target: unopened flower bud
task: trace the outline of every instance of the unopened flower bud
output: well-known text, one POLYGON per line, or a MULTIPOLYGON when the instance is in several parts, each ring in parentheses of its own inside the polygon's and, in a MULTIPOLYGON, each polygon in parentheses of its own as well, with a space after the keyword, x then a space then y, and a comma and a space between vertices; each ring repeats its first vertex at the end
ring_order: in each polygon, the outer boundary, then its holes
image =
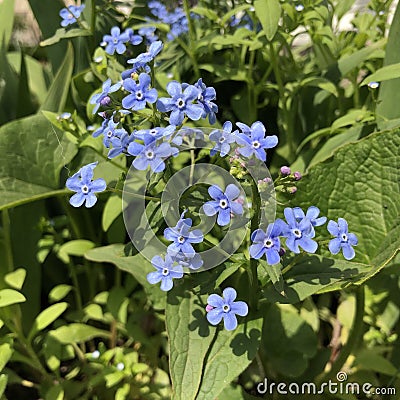
POLYGON ((206 312, 209 312, 215 308, 213 307, 212 306, 208 304, 205 309, 206 309, 206 312))
POLYGON ((100 102, 101 105, 104 106, 109 106, 111 102, 111 100, 109 96, 107 96, 103 98, 100 102))
POLYGON ((302 177, 301 173, 297 171, 295 172, 294 173, 294 179, 297 181, 301 179, 302 177))
POLYGON ((281 174, 284 175, 290 175, 291 171, 291 169, 287 166, 282 166, 280 170, 281 174))
POLYGON ((288 188, 289 193, 293 194, 296 193, 297 189, 297 187, 293 187, 295 186, 288 188))

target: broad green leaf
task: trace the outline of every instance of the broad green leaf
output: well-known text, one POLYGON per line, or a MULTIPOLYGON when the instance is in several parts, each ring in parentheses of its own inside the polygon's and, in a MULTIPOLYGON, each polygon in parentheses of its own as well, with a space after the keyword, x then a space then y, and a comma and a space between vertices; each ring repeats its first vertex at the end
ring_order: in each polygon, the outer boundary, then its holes
POLYGON ((41 106, 40 110, 44 110, 61 113, 64 109, 68 94, 72 75, 73 71, 74 61, 74 55, 73 48, 71 44, 69 44, 65 56, 63 63, 59 69, 48 91, 46 98, 41 106))
POLYGON ((14 289, 20 290, 22 287, 24 283, 26 275, 26 270, 22 268, 20 268, 6 275, 5 275, 4 279, 5 283, 14 289))
MULTIPOLYGON (((370 273, 375 274, 382 268, 396 255, 400 248, 400 236, 399 219, 400 211, 399 190, 400 136, 397 129, 373 134, 357 142, 343 146, 329 159, 310 168, 309 173, 298 183, 298 191, 292 204, 305 208, 311 205, 319 206, 322 215, 327 215, 329 219, 337 220, 340 216, 348 221, 350 232, 354 232, 358 237, 359 243, 356 249, 356 258, 349 263, 349 271, 355 260, 369 266, 370 273)), ((338 260, 344 260, 340 254, 332 258, 332 266, 334 269, 338 260)), ((368 277, 367 271, 363 270, 363 276, 368 277)), ((359 269, 360 265, 353 268, 359 269)))
POLYGON ((102 216, 102 225, 103 231, 107 231, 111 225, 115 220, 122 212, 122 199, 120 196, 116 195, 111 195, 108 199, 105 205, 102 216))
POLYGON ((21 118, 32 114, 38 109, 38 105, 34 103, 34 100, 31 95, 30 90, 29 84, 28 75, 26 64, 25 57, 21 51, 20 67, 20 71, 17 96, 18 98, 16 114, 16 118, 21 118))
POLYGON ((298 314, 296 310, 286 307, 280 307, 273 305, 266 312, 264 332, 266 332, 262 340, 262 349, 264 356, 274 366, 274 370, 286 376, 296 377, 300 375, 306 370, 309 365, 309 360, 316 354, 318 341, 316 334, 311 327, 298 314))
POLYGON ((68 307, 68 303, 64 302, 61 303, 53 304, 41 312, 36 318, 33 326, 29 334, 29 338, 32 338, 34 334, 41 331, 47 327, 57 319, 68 307))
POLYGON ((260 259, 259 264, 257 268, 259 273, 260 273, 260 269, 261 270, 268 275, 271 282, 279 293, 284 294, 284 282, 282 274, 282 266, 280 263, 273 265, 269 265, 264 259, 260 259))
POLYGON ((65 263, 70 263, 70 256, 83 256, 88 250, 92 249, 95 245, 94 243, 88 240, 82 240, 74 240, 67 242, 60 247, 57 256, 65 263))
POLYGON ((221 330, 217 332, 217 338, 213 344, 211 350, 208 354, 204 367, 204 373, 199 391, 196 400, 205 400, 217 398, 223 388, 236 378, 239 374, 243 372, 255 357, 260 344, 263 319, 259 317, 254 319, 249 319, 244 323, 240 324, 236 330, 232 331, 221 330))
POLYGON ((4 393, 7 385, 8 379, 8 375, 2 374, 0 376, 0 399, 2 395, 3 396, 4 393))
POLYGON ((360 137, 362 132, 363 125, 356 125, 352 127, 342 132, 341 132, 330 138, 321 146, 319 148, 309 163, 307 169, 314 165, 320 162, 325 160, 333 155, 334 151, 335 151, 340 147, 349 143, 357 141, 360 137))
POLYGON ((236 272, 243 264, 242 262, 238 262, 236 263, 227 263, 227 267, 221 273, 215 283, 215 286, 218 287, 228 278, 236 272))
POLYGON ((0 46, 3 46, 6 51, 8 48, 9 41, 11 37, 13 27, 14 17, 14 10, 15 0, 3 0, 0 4, 0 46))
MULTIPOLYGON (((40 104, 45 100, 47 92, 46 78, 48 74, 45 66, 37 60, 30 56, 25 54, 24 56, 26 64, 29 86, 31 93, 36 96, 40 104)), ((7 52, 7 58, 10 64, 17 73, 20 74, 21 58, 21 52, 7 52)))
MULTIPOLYGON (((400 77, 399 79, 383 82, 380 87, 376 110, 378 115, 382 116, 384 120, 398 118, 400 117, 400 110, 398 106, 400 102, 400 77)), ((400 38, 400 3, 398 3, 390 28, 383 65, 388 66, 392 64, 400 63, 400 55, 398 51, 398 46, 400 38)))
POLYGON ((365 109, 360 109, 356 110, 351 110, 345 115, 335 120, 332 124, 331 129, 334 130, 350 125, 353 125, 357 123, 368 121, 370 121, 374 119, 374 117, 371 112, 365 109))
POLYGON ((342 288, 349 286, 352 282, 362 278, 364 274, 371 269, 370 265, 346 261, 339 259, 327 258, 315 255, 304 255, 284 277, 283 293, 276 290, 272 283, 266 286, 263 291, 263 295, 269 302, 273 303, 277 302, 284 303, 297 303, 316 293, 321 293, 342 288))
POLYGON ((66 297, 73 288, 72 286, 64 284, 61 284, 56 286, 51 290, 49 294, 49 298, 50 302, 56 302, 61 300, 66 297))
POLYGON ((301 81, 300 84, 302 86, 308 86, 317 87, 330 93, 336 97, 338 97, 338 92, 336 86, 330 81, 324 78, 316 77, 310 77, 301 81))
POLYGON ((203 284, 190 290, 186 288, 193 286, 193 281, 189 279, 178 285, 168 293, 168 299, 166 311, 166 324, 169 340, 170 370, 175 400, 205 400, 217 398, 220 392, 247 367, 256 355, 261 335, 262 318, 239 317, 237 330, 227 331, 220 327, 215 327, 209 324, 206 318, 204 309, 208 296, 212 289, 212 279, 207 275, 202 276, 203 284))
POLYGON ((7 122, 16 118, 17 102, 18 100, 16 95, 18 88, 19 78, 15 71, 9 63, 7 59, 6 53, 5 49, 0 47, 0 124, 3 124, 7 122))
POLYGON ((399 374, 399 370, 388 359, 381 355, 377 353, 377 349, 364 349, 356 354, 355 361, 355 365, 357 369, 363 370, 363 369, 394 377, 399 374))
POLYGON ((375 56, 381 54, 376 54, 379 48, 380 50, 384 44, 385 40, 383 39, 377 42, 376 42, 371 45, 356 51, 349 55, 345 54, 339 59, 337 63, 337 67, 340 73, 340 77, 346 76, 350 72, 355 68, 359 67, 362 63, 371 58, 375 56))
POLYGON ((362 81, 361 86, 363 86, 369 83, 374 81, 379 82, 400 78, 400 63, 395 63, 397 64, 393 64, 385 66, 379 69, 372 74, 367 77, 362 81))
POLYGON ((5 343, 0 345, 0 371, 2 371, 10 359, 13 353, 13 350, 10 344, 9 343, 5 343))
POLYGON ((96 328, 92 326, 79 323, 71 323, 71 324, 63 326, 55 330, 50 331, 50 335, 59 341, 60 343, 65 344, 85 342, 91 340, 95 338, 99 338, 108 339, 110 336, 110 332, 96 328))
POLYGON ((41 115, 36 115, 8 123, 0 128, 0 151, 3 156, 0 162, 0 209, 8 208, 54 195, 58 195, 69 192, 66 190, 58 190, 60 172, 64 165, 70 162, 78 150, 63 135, 61 131, 54 127, 41 115))
POLYGON ((148 273, 155 270, 151 263, 140 254, 133 256, 126 257, 124 254, 124 250, 125 246, 122 244, 115 244, 107 246, 91 249, 85 253, 85 258, 92 261, 111 263, 120 269, 129 273, 144 287, 148 298, 152 303, 153 308, 158 309, 165 309, 165 293, 158 289, 156 286, 149 284, 146 278, 148 273))
POLYGON ((254 4, 255 12, 260 21, 267 38, 270 42, 273 39, 278 29, 278 26, 281 14, 281 6, 279 0, 255 0, 254 4))
POLYGON ((0 290, 0 307, 5 307, 14 304, 25 302, 26 300, 25 296, 24 296, 19 292, 15 290, 9 289, 4 289, 0 290))
POLYGON ((59 28, 52 37, 49 38, 41 42, 40 45, 43 47, 52 45, 59 42, 60 40, 65 39, 77 37, 90 36, 91 34, 90 30, 86 29, 75 28, 73 29, 67 30, 64 28, 59 28))

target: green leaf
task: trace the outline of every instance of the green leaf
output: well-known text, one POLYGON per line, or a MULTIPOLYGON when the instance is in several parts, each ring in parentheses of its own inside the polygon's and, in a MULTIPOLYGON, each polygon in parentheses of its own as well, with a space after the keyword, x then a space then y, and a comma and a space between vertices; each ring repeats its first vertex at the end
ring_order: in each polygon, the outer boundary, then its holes
POLYGON ((255 12, 260 21, 267 38, 270 42, 273 39, 278 29, 278 26, 281 14, 281 6, 279 0, 255 0, 254 4, 255 12))
POLYGON ((53 304, 41 312, 36 318, 33 326, 29 334, 30 340, 36 333, 41 331, 47 327, 57 319, 68 307, 68 303, 64 302, 61 303, 53 304))
POLYGON ((41 42, 40 45, 43 47, 52 45, 59 42, 60 40, 65 39, 77 37, 91 36, 91 34, 90 30, 86 29, 76 28, 68 30, 64 28, 59 28, 53 36, 41 42))
POLYGON ((379 82, 385 81, 397 78, 400 78, 400 63, 395 63, 397 64, 393 64, 385 66, 379 69, 372 74, 365 78, 359 86, 363 86, 369 83, 374 81, 379 82))
POLYGON ((197 6, 193 8, 190 11, 198 15, 206 17, 208 20, 213 21, 217 21, 218 19, 219 18, 217 13, 209 8, 206 8, 197 6))
POLYGON ((53 386, 47 391, 45 396, 45 400, 63 400, 64 398, 64 391, 62 386, 60 385, 57 385, 53 386))
POLYGON ((295 377, 300 375, 306 370, 309 365, 309 360, 316 354, 318 341, 316 334, 311 327, 298 314, 294 308, 280 307, 273 305, 267 311, 265 319, 265 327, 267 331, 272 333, 263 336, 262 349, 265 353, 264 357, 274 366, 274 370, 286 376, 295 377))
POLYGON ((4 279, 5 283, 14 289, 20 290, 22 287, 25 280, 26 274, 26 270, 22 268, 20 268, 6 275, 5 275, 4 279))
POLYGON ((108 199, 105 205, 102 216, 102 229, 106 232, 115 220, 122 212, 122 198, 118 195, 111 195, 108 199))
POLYGON ((110 336, 110 332, 106 331, 87 325, 79 323, 71 323, 71 324, 63 326, 55 330, 50 331, 50 335, 63 344, 67 344, 85 342, 91 340, 95 338, 99 338, 108 339, 110 336))
POLYGON ((399 371, 390 361, 383 356, 377 353, 377 349, 364 349, 356 354, 355 361, 355 365, 358 370, 365 370, 372 371, 389 376, 394 376, 398 375, 399 371))
POLYGON ((262 318, 239 317, 239 324, 237 329, 233 331, 227 331, 210 325, 206 319, 204 308, 211 289, 209 275, 205 274, 202 278, 205 286, 197 286, 193 289, 187 290, 194 283, 189 279, 168 292, 168 302, 166 310, 166 324, 169 340, 170 370, 175 400, 198 400, 215 399, 224 388, 247 367, 255 356, 258 348, 261 332, 262 318))
MULTIPOLYGON (((47 92, 46 78, 48 77, 47 69, 42 63, 30 56, 25 54, 24 56, 26 64, 29 86, 31 93, 38 99, 39 105, 45 100, 47 92)), ((7 52, 7 58, 10 64, 16 72, 18 74, 20 74, 21 60, 21 52, 7 52)))
POLYGON ((68 94, 72 75, 73 71, 74 61, 74 54, 72 45, 69 42, 66 54, 64 60, 55 77, 48 91, 46 98, 41 106, 40 110, 44 110, 61 113, 64 109, 68 94))
POLYGON ((158 289, 153 285, 149 284, 146 278, 148 273, 154 271, 154 268, 151 263, 140 254, 133 256, 125 257, 124 250, 125 246, 122 244, 115 244, 107 246, 91 249, 85 253, 85 258, 92 261, 99 262, 105 262, 114 264, 118 268, 131 274, 144 288, 148 298, 152 303, 153 309, 165 309, 165 293, 158 289))
POLYGON ((0 128, 0 150, 2 157, 0 164, 0 210, 40 199, 69 192, 66 190, 58 190, 60 172, 64 165, 71 161, 78 150, 63 135, 61 131, 54 127, 41 115, 36 115, 8 123, 0 128))
POLYGON ((365 109, 358 109, 356 110, 351 110, 345 115, 335 120, 332 124, 331 129, 334 130, 350 125, 353 125, 357 123, 374 120, 374 118, 373 114, 369 111, 365 109))
POLYGON ((294 304, 299 302, 316 293, 321 293, 347 287, 354 281, 361 278, 371 269, 370 265, 340 260, 336 260, 315 255, 304 255, 289 272, 284 275, 283 293, 275 288, 272 283, 266 286, 263 292, 263 296, 271 303, 277 302, 294 304))
POLYGON ((8 379, 8 375, 2 374, 0 376, 0 399, 2 395, 3 396, 4 393, 7 385, 8 379))
POLYGON ((13 353, 13 349, 12 349, 10 344, 9 343, 5 343, 0 345, 0 371, 2 371, 10 359, 13 353))
MULTIPOLYGON (((398 106, 400 102, 400 79, 395 79, 397 80, 383 82, 380 86, 376 112, 378 115, 382 116, 384 120, 398 118, 400 117, 400 110, 398 106)), ((390 28, 383 65, 388 66, 392 64, 400 63, 400 55, 398 51, 398 46, 400 38, 400 3, 398 3, 390 28)))
POLYGON ((274 286, 278 293, 284 294, 284 282, 282 274, 282 266, 280 263, 273 265, 269 265, 264 259, 260 259, 259 261, 258 270, 263 270, 268 275, 271 282, 274 286))
MULTIPOLYGON (((371 273, 375 274, 387 264, 397 253, 400 249, 400 232, 399 225, 400 205, 398 198, 399 189, 400 141, 399 129, 372 134, 357 142, 343 146, 335 152, 333 157, 310 168, 309 173, 298 183, 298 191, 294 200, 296 204, 305 208, 311 205, 319 206, 322 215, 327 215, 329 219, 337 220, 340 216, 348 221, 350 232, 354 232, 358 236, 359 244, 355 248, 357 257, 353 260, 369 265, 371 273)), ((341 260, 343 256, 337 255, 334 260, 341 260)), ((372 276, 364 270, 364 277, 372 276)), ((354 263, 350 261, 349 267, 354 263)))
POLYGON ((10 38, 12 33, 14 18, 14 10, 15 0, 3 0, 0 4, 0 46, 3 46, 5 50, 7 50, 10 38))
POLYGON ((25 296, 24 296, 19 292, 15 290, 9 289, 4 289, 0 290, 0 307, 5 307, 14 304, 25 302, 26 300, 25 296))
POLYGON ((66 297, 73 288, 72 286, 64 284, 61 284, 56 286, 51 290, 49 294, 49 298, 50 302, 56 302, 61 300, 66 297))
POLYGON ((62 245, 59 249, 57 256, 66 264, 70 262, 70 256, 83 256, 88 250, 92 249, 95 245, 94 243, 88 240, 72 240, 62 245))
POLYGON ((37 110, 37 106, 33 101, 30 91, 29 85, 28 74, 25 59, 25 57, 21 51, 20 77, 19 75, 18 93, 17 94, 18 98, 16 114, 16 117, 19 118, 32 114, 37 110))
POLYGON ((302 86, 308 86, 317 87, 330 93, 336 97, 338 97, 338 92, 336 86, 330 81, 324 78, 316 77, 310 77, 301 81, 300 84, 302 86))

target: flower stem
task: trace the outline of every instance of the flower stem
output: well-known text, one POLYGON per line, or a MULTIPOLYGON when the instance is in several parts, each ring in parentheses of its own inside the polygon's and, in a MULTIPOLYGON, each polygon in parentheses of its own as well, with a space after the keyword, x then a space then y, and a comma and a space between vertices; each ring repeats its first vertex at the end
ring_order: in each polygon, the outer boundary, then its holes
MULTIPOLYGON (((256 259, 250 257, 250 275, 249 273, 250 281, 250 291, 251 295, 250 300, 250 307, 252 307, 254 311, 258 308, 258 299, 259 289, 258 284, 257 265, 258 263, 256 259)), ((258 183, 252 180, 252 205, 254 213, 251 219, 251 232, 255 232, 254 231, 259 228, 261 203, 260 198, 258 191, 257 184, 258 183)))
POLYGON ((354 320, 353 325, 346 344, 342 348, 337 358, 332 365, 329 372, 317 378, 318 382, 326 382, 330 379, 335 379, 336 375, 342 368, 345 364, 350 354, 355 350, 363 336, 364 326, 363 321, 365 301, 365 290, 364 286, 360 286, 362 287, 357 288, 356 295, 356 307, 354 320))
POLYGON ((195 28, 193 24, 193 21, 190 14, 190 9, 188 0, 183 0, 183 4, 187 19, 188 23, 189 33, 188 38, 189 36, 189 52, 191 53, 191 57, 195 73, 196 79, 200 78, 200 73, 199 68, 196 57, 194 52, 196 41, 197 41, 195 28))

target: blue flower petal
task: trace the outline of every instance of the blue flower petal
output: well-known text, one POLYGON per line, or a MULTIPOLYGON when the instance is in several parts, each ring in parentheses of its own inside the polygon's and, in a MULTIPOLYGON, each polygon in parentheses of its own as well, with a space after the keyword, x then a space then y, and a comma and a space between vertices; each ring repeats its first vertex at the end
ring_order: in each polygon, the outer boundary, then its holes
MULTIPOLYGON (((328 247, 329 247, 329 251, 334 255, 338 254, 341 248, 341 241, 339 238, 335 238, 331 240, 330 241, 328 247)), ((330 222, 332 222, 331 220, 330 222)))
POLYGON ((219 324, 221 321, 224 315, 224 312, 219 308, 217 308, 212 310, 207 313, 207 319, 210 324, 215 325, 219 324))
POLYGON ((228 303, 230 305, 236 299, 237 295, 237 293, 235 289, 231 287, 228 287, 223 290, 223 296, 227 304, 228 303))
POLYGON ((248 307, 246 303, 242 301, 238 301, 231 304, 231 312, 241 316, 246 316, 248 313, 248 307))
POLYGON ((237 325, 237 319, 234 313, 233 312, 223 313, 224 322, 224 326, 226 330, 230 331, 236 329, 237 325))

